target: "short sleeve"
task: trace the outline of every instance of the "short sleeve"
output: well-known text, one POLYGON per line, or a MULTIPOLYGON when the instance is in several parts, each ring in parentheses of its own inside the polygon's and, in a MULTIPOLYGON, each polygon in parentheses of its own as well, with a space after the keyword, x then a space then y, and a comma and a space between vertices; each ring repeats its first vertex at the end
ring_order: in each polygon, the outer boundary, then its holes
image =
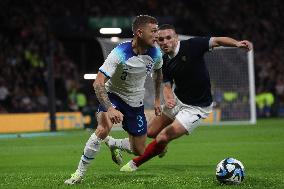
POLYGON ((106 77, 111 78, 115 71, 118 64, 119 64, 120 60, 120 58, 119 53, 118 53, 116 48, 114 49, 113 49, 106 59, 103 64, 99 69, 99 71, 103 73, 106 77))
POLYGON ((163 62, 162 54, 160 51, 160 53, 156 60, 155 61, 154 67, 153 68, 154 70, 158 70, 158 69, 162 68, 163 62))
POLYGON ((207 51, 209 51, 210 47, 210 38, 212 37, 194 37, 196 38, 192 38, 188 40, 191 41, 192 48, 194 48, 198 53, 199 54, 203 54, 207 51))
POLYGON ((154 64, 153 69, 156 70, 160 69, 161 68, 163 64, 162 53, 159 47, 153 47, 148 50, 147 55, 149 55, 152 59, 154 64))

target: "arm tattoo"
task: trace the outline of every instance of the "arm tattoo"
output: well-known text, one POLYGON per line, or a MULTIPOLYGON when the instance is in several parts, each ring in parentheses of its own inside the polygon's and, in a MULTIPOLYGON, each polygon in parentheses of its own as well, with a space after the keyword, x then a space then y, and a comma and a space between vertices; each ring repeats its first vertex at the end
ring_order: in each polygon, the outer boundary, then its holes
POLYGON ((160 98, 160 90, 162 78, 162 69, 157 69, 159 70, 155 70, 153 76, 154 85, 155 97, 156 99, 160 98))
POLYGON ((111 106, 112 108, 112 104, 108 97, 107 92, 104 85, 102 84, 96 84, 98 85, 94 85, 94 89, 99 102, 100 102, 100 104, 104 106, 106 109, 107 111, 111 106))

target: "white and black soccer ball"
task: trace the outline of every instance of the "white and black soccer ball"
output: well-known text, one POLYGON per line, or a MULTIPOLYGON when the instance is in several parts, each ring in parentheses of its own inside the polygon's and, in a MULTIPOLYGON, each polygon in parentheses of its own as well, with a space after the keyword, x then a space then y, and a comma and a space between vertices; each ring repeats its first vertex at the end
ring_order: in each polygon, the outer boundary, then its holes
POLYGON ((232 158, 228 158, 224 159, 217 165, 216 170, 216 177, 219 182, 226 184, 240 184, 244 179, 245 174, 245 170, 244 166, 239 160, 232 158))

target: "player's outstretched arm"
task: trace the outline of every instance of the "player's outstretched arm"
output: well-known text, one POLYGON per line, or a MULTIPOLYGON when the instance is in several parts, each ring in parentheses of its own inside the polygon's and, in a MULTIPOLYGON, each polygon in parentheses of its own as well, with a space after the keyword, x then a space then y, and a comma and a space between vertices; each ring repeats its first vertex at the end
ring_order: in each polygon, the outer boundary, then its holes
POLYGON ((244 48, 248 50, 251 50, 252 49, 252 45, 251 42, 250 42, 246 40, 238 41, 232 38, 228 37, 213 37, 212 39, 211 46, 214 47, 222 46, 229 47, 233 47, 244 48))
POLYGON ((162 79, 162 70, 161 68, 159 69, 154 71, 153 75, 154 89, 155 93, 154 106, 155 114, 156 116, 160 116, 161 114, 162 109, 161 111, 160 95, 160 91, 162 79))
POLYGON ((108 113, 108 115, 112 123, 115 124, 120 123, 123 119, 123 114, 119 111, 115 109, 112 105, 111 101, 109 100, 105 86, 105 83, 108 79, 105 75, 100 72, 98 72, 96 79, 93 84, 94 89, 99 102, 100 102, 100 104, 104 106, 108 113))

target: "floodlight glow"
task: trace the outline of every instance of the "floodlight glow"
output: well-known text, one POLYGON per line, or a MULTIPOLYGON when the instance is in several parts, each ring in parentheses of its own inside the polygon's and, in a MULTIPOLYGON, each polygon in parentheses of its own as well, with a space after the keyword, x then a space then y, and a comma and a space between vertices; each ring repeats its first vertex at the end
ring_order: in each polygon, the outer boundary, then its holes
POLYGON ((84 74, 84 79, 89 79, 87 80, 96 79, 97 75, 98 74, 84 74))
POLYGON ((122 29, 120 28, 102 28, 99 30, 101 34, 120 34, 122 31, 122 29))
POLYGON ((112 37, 109 39, 113 42, 119 42, 119 37, 112 37))

